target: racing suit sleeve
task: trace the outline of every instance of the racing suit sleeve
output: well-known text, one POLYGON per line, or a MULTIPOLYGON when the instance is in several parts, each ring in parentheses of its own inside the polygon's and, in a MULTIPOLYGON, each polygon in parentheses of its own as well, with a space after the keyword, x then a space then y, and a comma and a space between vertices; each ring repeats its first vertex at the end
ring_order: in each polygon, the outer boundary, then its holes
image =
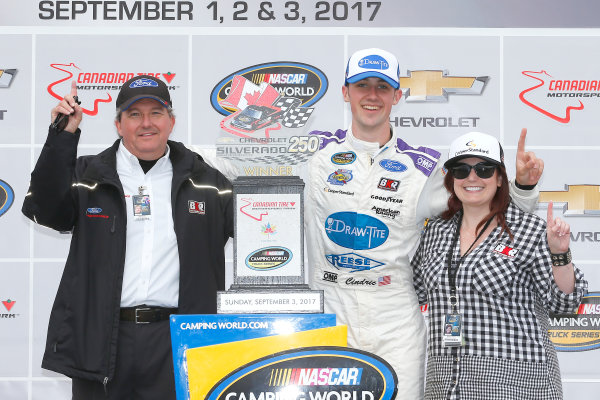
POLYGON ((25 216, 37 223, 62 232, 71 231, 74 226, 76 217, 76 205, 71 191, 76 162, 77 147, 81 132, 78 128, 75 133, 64 131, 58 132, 50 127, 48 136, 31 176, 30 185, 23 204, 22 211, 25 216))
POLYGON ((224 175, 231 181, 232 181, 240 175, 238 167, 234 164, 228 160, 217 156, 215 148, 206 148, 201 146, 195 145, 186 145, 187 148, 196 153, 200 155, 207 164, 221 172, 224 175))
MULTIPOLYGON (((422 221, 427 218, 437 216, 446 209, 449 194, 444 185, 444 180, 445 174, 441 167, 436 169, 426 182, 419 198, 416 211, 417 217, 417 221, 422 221)), ((514 180, 510 180, 509 185, 509 193, 515 204, 524 211, 534 212, 537 205, 539 194, 539 190, 537 186, 530 190, 520 189, 516 187, 514 180)))

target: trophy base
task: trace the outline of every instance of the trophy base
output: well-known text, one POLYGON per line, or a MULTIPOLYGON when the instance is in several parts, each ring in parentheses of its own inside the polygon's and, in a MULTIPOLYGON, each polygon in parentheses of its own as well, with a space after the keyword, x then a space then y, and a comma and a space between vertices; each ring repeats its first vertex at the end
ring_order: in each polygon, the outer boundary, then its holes
POLYGON ((280 313, 284 314, 293 313, 324 313, 323 290, 310 290, 307 285, 292 285, 288 288, 263 286, 259 287, 254 285, 250 288, 245 289, 243 286, 232 287, 229 291, 221 291, 217 292, 217 314, 261 314, 280 313))

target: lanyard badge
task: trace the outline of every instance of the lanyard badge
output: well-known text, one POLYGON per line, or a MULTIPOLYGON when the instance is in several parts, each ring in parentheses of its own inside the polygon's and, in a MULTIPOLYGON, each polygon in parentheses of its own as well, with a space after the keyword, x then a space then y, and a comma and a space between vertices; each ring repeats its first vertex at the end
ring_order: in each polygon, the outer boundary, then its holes
POLYGON ((141 186, 138 188, 139 194, 132 196, 133 212, 134 220, 138 221, 142 220, 146 220, 150 219, 151 215, 150 202, 150 196, 144 193, 147 187, 141 186))
POLYGON ((446 314, 444 317, 442 329, 443 328, 442 343, 444 347, 456 347, 464 345, 465 343, 463 335, 462 316, 458 312, 458 299, 456 295, 451 295, 450 298, 451 312, 446 314))

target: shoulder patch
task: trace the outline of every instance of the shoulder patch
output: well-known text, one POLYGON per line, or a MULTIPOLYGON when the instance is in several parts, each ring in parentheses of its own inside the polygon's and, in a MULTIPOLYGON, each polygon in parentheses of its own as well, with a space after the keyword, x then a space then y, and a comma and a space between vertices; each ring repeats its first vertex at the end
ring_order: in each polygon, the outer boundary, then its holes
POLYGON ((309 135, 313 135, 319 137, 320 143, 319 150, 323 149, 329 144, 333 142, 339 144, 345 142, 346 138, 346 130, 339 129, 334 133, 329 132, 325 131, 313 131, 309 132, 309 135))
POLYGON ((435 169, 441 156, 439 152, 433 149, 421 146, 415 149, 401 139, 397 139, 396 148, 396 152, 407 155, 413 162, 416 169, 422 172, 425 176, 429 177, 435 169))

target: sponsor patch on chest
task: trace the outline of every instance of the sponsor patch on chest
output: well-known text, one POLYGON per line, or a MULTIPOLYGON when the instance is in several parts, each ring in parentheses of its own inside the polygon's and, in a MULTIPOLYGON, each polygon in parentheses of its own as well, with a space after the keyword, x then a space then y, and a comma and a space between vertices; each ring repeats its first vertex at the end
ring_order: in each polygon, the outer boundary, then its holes
POLYGON ((333 173, 329 175, 327 180, 330 184, 337 185, 344 185, 351 181, 353 177, 352 172, 351 170, 343 169, 338 169, 333 172, 333 173))
POLYGON ((205 202, 201 202, 192 200, 188 200, 188 209, 190 213, 195 214, 199 214, 204 215, 205 213, 205 202))
POLYGON ((397 191, 400 184, 400 181, 382 177, 379 181, 378 185, 378 189, 397 192, 395 191, 397 191))
POLYGON ((494 247, 493 251, 504 256, 508 257, 513 258, 518 254, 518 250, 502 244, 498 244, 494 247))

